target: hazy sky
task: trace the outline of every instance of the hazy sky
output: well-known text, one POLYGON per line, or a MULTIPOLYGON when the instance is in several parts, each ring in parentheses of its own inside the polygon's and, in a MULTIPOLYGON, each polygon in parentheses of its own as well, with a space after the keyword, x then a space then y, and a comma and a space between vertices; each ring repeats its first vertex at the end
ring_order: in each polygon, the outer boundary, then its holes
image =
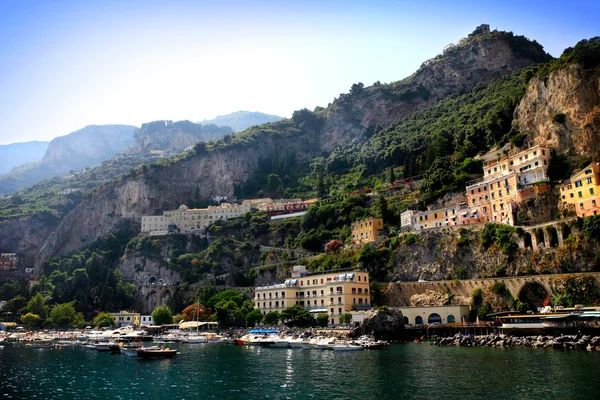
POLYGON ((295 109, 325 106, 354 83, 388 82, 398 80, 414 72, 423 61, 440 53, 443 46, 465 36, 481 23, 536 39, 554 57, 581 39, 600 35, 600 1, 495 1, 307 1, 86 1, 50 1, 0 0, 0 144, 32 140, 47 140, 70 133, 87 125, 116 123, 136 125, 160 119, 196 121, 239 110, 259 111, 289 117, 295 109))

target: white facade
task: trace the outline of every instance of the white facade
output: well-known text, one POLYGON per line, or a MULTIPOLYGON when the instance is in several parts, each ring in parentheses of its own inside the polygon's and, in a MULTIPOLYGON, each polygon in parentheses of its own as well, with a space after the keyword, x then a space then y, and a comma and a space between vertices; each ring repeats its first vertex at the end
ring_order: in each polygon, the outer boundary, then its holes
POLYGON ((211 206, 201 209, 191 209, 184 205, 182 205, 176 210, 165 211, 162 216, 143 216, 141 232, 156 235, 166 234, 170 232, 189 233, 200 233, 207 227, 217 220, 225 220, 240 217, 251 210, 250 204, 234 204, 224 203, 218 206, 211 206))
POLYGON ((430 324, 443 324, 464 322, 468 320, 469 306, 465 305, 450 305, 446 306, 428 306, 406 307, 394 307, 395 310, 401 311, 404 317, 405 325, 412 326, 417 326, 430 324))
POLYGON ((151 315, 141 315, 140 324, 140 325, 153 326, 154 324, 154 322, 151 315))
POLYGON ((414 210, 405 210, 405 211, 401 213, 401 228, 406 229, 410 229, 413 223, 412 219, 415 212, 414 210))

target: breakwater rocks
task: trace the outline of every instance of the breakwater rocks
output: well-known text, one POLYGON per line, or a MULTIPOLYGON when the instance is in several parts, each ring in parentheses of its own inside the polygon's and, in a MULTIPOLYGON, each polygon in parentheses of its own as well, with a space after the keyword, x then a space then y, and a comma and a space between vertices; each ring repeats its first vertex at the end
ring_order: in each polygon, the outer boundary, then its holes
POLYGON ((503 335, 486 335, 482 336, 468 335, 463 335, 459 333, 451 337, 437 338, 433 338, 431 343, 440 346, 491 347, 516 347, 545 348, 575 350, 600 351, 600 337, 587 335, 563 335, 554 337, 552 336, 528 336, 522 337, 503 335))

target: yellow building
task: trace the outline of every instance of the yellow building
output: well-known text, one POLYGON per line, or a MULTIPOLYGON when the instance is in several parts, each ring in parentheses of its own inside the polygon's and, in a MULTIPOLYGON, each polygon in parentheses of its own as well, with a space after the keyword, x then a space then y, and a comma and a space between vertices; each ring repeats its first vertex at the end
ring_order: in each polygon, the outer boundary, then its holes
POLYGON ((456 225, 457 221, 457 216, 458 206, 452 206, 445 208, 420 212, 415 213, 412 218, 412 227, 414 230, 418 230, 442 227, 456 225))
POLYGON ((564 182, 559 186, 560 198, 563 206, 574 210, 579 217, 585 217, 600 214, 600 200, 599 196, 600 190, 600 168, 598 163, 592 163, 580 171, 572 175, 570 179, 564 182))
POLYGON ((331 326, 340 322, 340 316, 350 311, 370 309, 369 276, 368 272, 355 271, 342 273, 334 272, 319 274, 308 274, 305 266, 294 266, 291 278, 280 284, 259 287, 255 288, 254 298, 255 308, 266 314, 272 311, 281 311, 287 307, 298 305, 314 313, 328 313, 331 326))
POLYGON ((117 326, 132 326, 136 327, 140 326, 141 319, 141 315, 140 313, 125 311, 121 311, 117 313, 110 313, 115 318, 115 322, 117 326))
POLYGON ((0 270, 5 271, 16 270, 18 267, 20 263, 20 257, 18 257, 16 253, 4 253, 0 254, 0 270))
POLYGON ((383 226, 384 226, 382 218, 373 217, 369 217, 351 224, 352 234, 352 242, 356 244, 357 243, 368 243, 378 241, 382 239, 383 226))

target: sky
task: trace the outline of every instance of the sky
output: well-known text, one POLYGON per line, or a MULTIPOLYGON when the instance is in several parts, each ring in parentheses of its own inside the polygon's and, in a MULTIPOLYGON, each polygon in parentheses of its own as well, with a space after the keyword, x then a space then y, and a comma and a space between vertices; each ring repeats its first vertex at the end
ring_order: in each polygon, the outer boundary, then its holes
POLYGON ((362 82, 367 86, 377 81, 384 83, 402 79, 417 70, 422 62, 439 54, 444 46, 465 36, 483 22, 493 29, 509 31, 537 40, 554 57, 580 40, 600 35, 600 1, 426 1, 274 1, 126 1, 56 1, 0 0, 0 144, 38 140, 50 140, 90 125, 127 124, 138 126, 145 122, 165 119, 198 121, 240 110, 258 111, 288 117, 297 109, 325 106, 341 93, 346 93, 353 83, 362 82))

